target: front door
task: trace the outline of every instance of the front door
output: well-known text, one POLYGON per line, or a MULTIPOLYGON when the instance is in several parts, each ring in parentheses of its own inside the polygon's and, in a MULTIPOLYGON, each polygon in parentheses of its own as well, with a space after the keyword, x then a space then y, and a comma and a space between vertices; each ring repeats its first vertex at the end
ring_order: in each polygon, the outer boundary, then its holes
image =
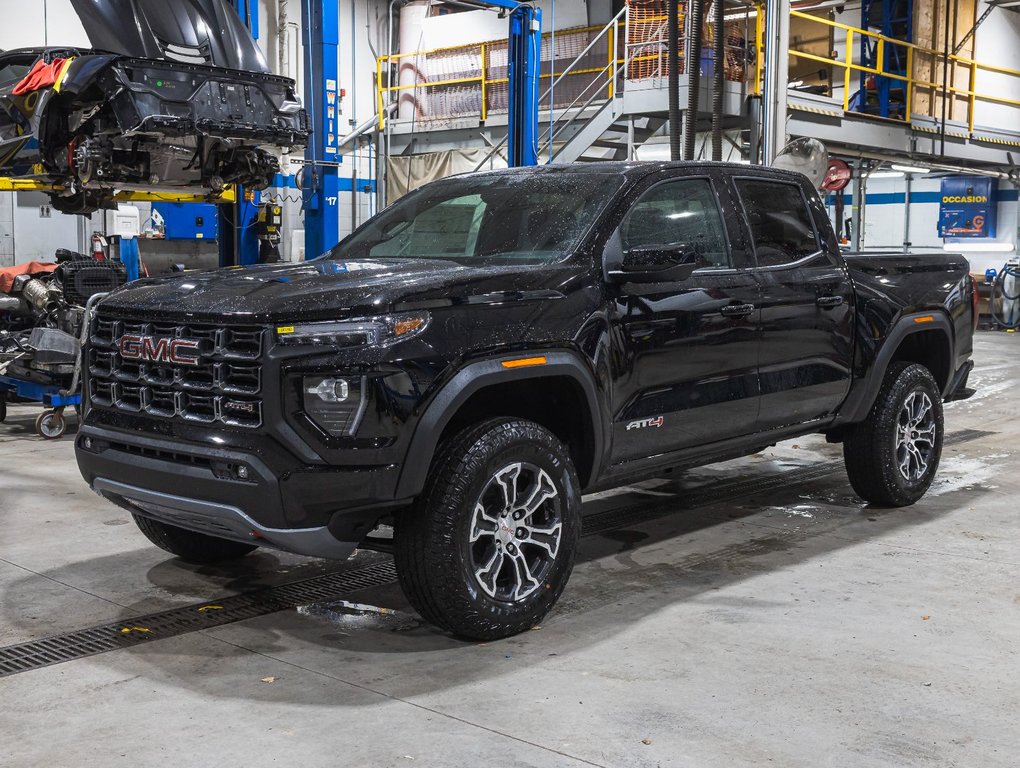
POLYGON ((759 364, 761 403, 757 430, 761 431, 831 418, 849 390, 851 374, 854 306, 854 292, 834 239, 821 237, 824 211, 813 211, 803 187, 791 181, 754 177, 736 177, 733 182, 743 207, 756 261, 755 273, 762 287, 761 308, 761 342, 759 364))
POLYGON ((754 430, 758 408, 757 358, 758 354, 758 286, 743 250, 731 247, 720 206, 721 180, 707 177, 671 177, 649 187, 627 213, 619 229, 620 249, 655 246, 680 246, 697 254, 698 266, 689 280, 642 289, 624 283, 615 298, 612 322, 615 349, 613 407, 614 415, 612 461, 616 464, 748 434, 754 430))

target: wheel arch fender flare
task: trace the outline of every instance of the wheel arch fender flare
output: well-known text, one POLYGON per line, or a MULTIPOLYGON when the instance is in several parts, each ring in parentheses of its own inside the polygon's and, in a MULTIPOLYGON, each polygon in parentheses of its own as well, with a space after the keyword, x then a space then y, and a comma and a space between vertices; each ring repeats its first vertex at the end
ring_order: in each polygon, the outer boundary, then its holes
POLYGON ((842 422, 849 423, 863 420, 871 410, 877 398, 889 366, 905 341, 913 335, 935 331, 943 335, 948 349, 947 353, 950 369, 943 385, 943 395, 953 379, 953 369, 955 335, 952 323, 942 310, 915 312, 901 316, 891 328, 871 364, 870 371, 856 392, 852 391, 844 405, 842 422))
POLYGON ((568 350, 518 352, 472 362, 459 369, 431 399, 417 424, 409 445, 397 485, 396 498, 410 498, 419 494, 424 488, 429 470, 444 431, 460 409, 474 395, 492 385, 546 378, 568 378, 578 385, 585 399, 581 406, 586 407, 590 434, 584 436, 592 441, 592 466, 577 469, 592 478, 597 476, 605 443, 602 412, 594 376, 579 354, 568 350), (518 367, 506 367, 502 363, 530 357, 544 357, 545 363, 518 367))

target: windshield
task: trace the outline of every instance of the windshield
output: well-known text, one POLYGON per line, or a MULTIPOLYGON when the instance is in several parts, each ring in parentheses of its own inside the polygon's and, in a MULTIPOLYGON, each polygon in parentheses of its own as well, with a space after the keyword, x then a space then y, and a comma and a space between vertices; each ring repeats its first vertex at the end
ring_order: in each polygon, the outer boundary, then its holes
POLYGON ((405 196, 332 249, 327 257, 344 259, 382 257, 435 259, 444 258, 466 263, 555 262, 569 254, 623 182, 622 176, 596 173, 529 173, 468 176, 435 182, 405 196))

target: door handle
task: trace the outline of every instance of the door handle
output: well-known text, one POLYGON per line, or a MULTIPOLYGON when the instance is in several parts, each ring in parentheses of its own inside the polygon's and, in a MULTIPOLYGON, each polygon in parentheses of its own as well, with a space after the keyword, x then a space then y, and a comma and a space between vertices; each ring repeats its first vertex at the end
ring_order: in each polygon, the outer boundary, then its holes
POLYGON ((754 311, 755 307, 753 304, 732 304, 722 307, 720 311, 721 315, 728 317, 737 317, 749 315, 754 311))
POLYGON ((839 306, 844 303, 844 297, 837 295, 824 295, 826 296, 821 296, 816 299, 816 305, 821 308, 831 308, 839 306))

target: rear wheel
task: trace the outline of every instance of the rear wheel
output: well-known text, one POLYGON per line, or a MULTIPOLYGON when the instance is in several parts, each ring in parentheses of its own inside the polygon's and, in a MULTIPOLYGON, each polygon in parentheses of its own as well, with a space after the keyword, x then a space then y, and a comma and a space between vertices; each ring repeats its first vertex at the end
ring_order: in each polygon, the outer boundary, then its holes
POLYGON ((214 537, 173 526, 138 515, 132 515, 136 525, 149 540, 158 547, 185 560, 198 563, 211 563, 239 558, 255 550, 257 546, 214 537))
POLYGON ((937 384, 927 368, 919 364, 900 362, 890 366, 878 397, 866 420, 852 428, 844 441, 844 457, 848 475, 855 492, 867 501, 881 506, 898 507, 913 504, 925 494, 934 479, 941 456, 944 426, 941 394, 937 384))
POLYGON ((417 503, 398 517, 395 533, 395 554, 401 586, 411 603, 425 619, 464 638, 486 640, 511 636, 537 625, 557 601, 571 573, 581 526, 579 482, 566 449, 555 436, 536 423, 520 420, 491 420, 458 433, 441 447, 425 491, 417 503))

